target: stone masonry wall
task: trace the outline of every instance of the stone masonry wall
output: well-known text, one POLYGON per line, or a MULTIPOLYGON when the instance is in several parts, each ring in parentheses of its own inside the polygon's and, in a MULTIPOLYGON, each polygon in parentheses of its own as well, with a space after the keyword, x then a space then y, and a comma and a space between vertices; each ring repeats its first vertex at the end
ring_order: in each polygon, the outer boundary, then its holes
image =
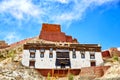
POLYGON ((61 32, 61 30, 60 25, 56 24, 47 24, 43 23, 42 26, 42 31, 47 32, 61 32))
POLYGON ((109 68, 111 67, 109 66, 100 66, 98 67, 90 67, 82 68, 80 74, 80 76, 93 76, 97 78, 98 77, 102 77, 108 69, 109 68))
POLYGON ((54 41, 57 42, 55 41, 60 42, 60 41, 63 42, 68 42, 77 43, 77 38, 76 40, 71 38, 73 37, 71 36, 66 35, 63 31, 62 33, 61 30, 60 25, 54 24, 44 24, 46 23, 42 24, 42 29, 40 33, 39 38, 42 39, 50 41, 54 41))
POLYGON ((109 51, 107 50, 102 52, 102 57, 106 58, 110 58, 111 56, 109 51))

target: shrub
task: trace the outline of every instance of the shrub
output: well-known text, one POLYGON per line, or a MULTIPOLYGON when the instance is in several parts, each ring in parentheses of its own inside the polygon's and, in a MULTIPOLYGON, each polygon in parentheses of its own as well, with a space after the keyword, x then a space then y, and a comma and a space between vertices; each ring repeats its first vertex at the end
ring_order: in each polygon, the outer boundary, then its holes
POLYGON ((68 79, 69 80, 74 80, 74 76, 71 74, 69 74, 68 79))
POLYGON ((113 60, 118 61, 118 56, 113 56, 113 60))
POLYGON ((48 73, 47 76, 47 80, 50 80, 50 73, 48 73))

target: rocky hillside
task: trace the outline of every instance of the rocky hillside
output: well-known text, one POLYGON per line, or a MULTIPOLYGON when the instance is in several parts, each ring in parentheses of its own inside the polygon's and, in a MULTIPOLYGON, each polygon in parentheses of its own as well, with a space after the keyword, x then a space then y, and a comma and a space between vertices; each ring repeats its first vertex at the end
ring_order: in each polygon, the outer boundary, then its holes
POLYGON ((45 79, 40 75, 38 75, 37 71, 33 70, 35 69, 30 69, 21 65, 21 56, 22 55, 18 54, 17 55, 16 54, 14 58, 8 58, 0 62, 0 80, 40 80, 45 79))
MULTIPOLYGON (((23 66, 21 63, 22 56, 23 46, 25 43, 55 43, 50 41, 41 40, 37 37, 33 37, 35 38, 30 38, 23 40, 19 42, 17 42, 13 44, 9 45, 11 46, 3 49, 0 49, 0 80, 47 80, 47 76, 46 78, 40 75, 40 73, 38 73, 35 69, 31 69, 23 66)), ((61 80, 65 80, 68 78, 61 78, 61 80)), ((59 78, 51 78, 51 80, 55 79, 56 80, 59 78)))
POLYGON ((22 56, 23 44, 32 42, 37 41, 37 37, 33 37, 35 38, 30 38, 23 40, 19 42, 17 42, 13 44, 10 45, 10 47, 4 49, 0 49, 0 80, 40 80, 44 79, 41 75, 40 76, 38 72, 33 69, 30 69, 26 67, 22 66, 21 62, 22 56))
POLYGON ((0 49, 0 80, 120 80, 120 59, 119 57, 115 57, 107 58, 105 60, 105 64, 104 62, 103 66, 108 66, 109 64, 110 68, 104 73, 103 77, 97 78, 96 79, 94 74, 93 76, 90 72, 91 75, 79 75, 77 76, 69 75, 66 77, 59 78, 57 77, 50 78, 49 76, 45 78, 46 77, 41 76, 36 70, 25 67, 21 64, 22 54, 23 49, 23 45, 26 43, 55 43, 53 42, 42 40, 41 40, 37 37, 33 37, 35 38, 29 38, 15 43, 10 45, 10 47, 4 49, 0 49), (70 78, 72 79, 69 79, 70 78))

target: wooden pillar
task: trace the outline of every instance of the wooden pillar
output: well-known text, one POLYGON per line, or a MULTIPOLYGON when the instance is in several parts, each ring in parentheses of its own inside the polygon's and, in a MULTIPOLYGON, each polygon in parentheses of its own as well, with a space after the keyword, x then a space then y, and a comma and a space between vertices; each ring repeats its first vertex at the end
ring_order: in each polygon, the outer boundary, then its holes
POLYGON ((59 73, 59 69, 58 72, 58 77, 60 74, 59 73))
POLYGON ((52 69, 52 80, 54 79, 54 69, 52 69))
POLYGON ((52 69, 52 78, 54 75, 54 69, 52 69))
POLYGON ((68 75, 70 72, 70 67, 68 70, 68 75))

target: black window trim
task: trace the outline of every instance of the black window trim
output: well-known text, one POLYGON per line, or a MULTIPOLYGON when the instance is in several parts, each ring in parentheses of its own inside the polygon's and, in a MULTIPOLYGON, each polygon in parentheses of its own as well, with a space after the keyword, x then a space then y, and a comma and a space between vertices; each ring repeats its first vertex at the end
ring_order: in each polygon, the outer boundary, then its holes
POLYGON ((72 58, 74 58, 75 60, 76 56, 76 51, 77 50, 73 49, 72 54, 72 58))

